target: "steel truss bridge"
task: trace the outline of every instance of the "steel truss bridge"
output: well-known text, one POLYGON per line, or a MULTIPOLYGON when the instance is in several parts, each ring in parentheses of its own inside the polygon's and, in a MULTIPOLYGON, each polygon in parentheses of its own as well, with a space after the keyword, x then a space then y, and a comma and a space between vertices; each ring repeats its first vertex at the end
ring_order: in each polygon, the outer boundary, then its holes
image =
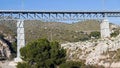
MULTIPOLYGON (((20 48, 24 47, 25 45, 25 39, 24 24, 24 20, 38 20, 53 21, 58 21, 69 20, 78 21, 82 19, 94 19, 101 20, 102 18, 104 24, 104 18, 109 17, 120 17, 120 11, 32 11, 28 10, 30 11, 26 10, 0 10, 0 20, 17 20, 17 58, 15 58, 15 62, 19 62, 22 61, 20 57, 21 57, 20 52, 20 48)), ((108 32, 109 31, 109 24, 106 24, 106 22, 108 23, 107 19, 106 21, 105 19, 105 25, 103 24, 101 31, 102 29, 105 35, 106 33, 105 34, 106 28, 108 32), (107 25, 108 27, 104 26, 107 25)))
POLYGON ((120 17, 120 11, 39 11, 25 10, 0 10, 0 20, 16 20, 20 19, 25 20, 47 20, 51 21, 54 20, 52 21, 63 20, 74 20, 89 19, 101 19, 105 17, 120 17))

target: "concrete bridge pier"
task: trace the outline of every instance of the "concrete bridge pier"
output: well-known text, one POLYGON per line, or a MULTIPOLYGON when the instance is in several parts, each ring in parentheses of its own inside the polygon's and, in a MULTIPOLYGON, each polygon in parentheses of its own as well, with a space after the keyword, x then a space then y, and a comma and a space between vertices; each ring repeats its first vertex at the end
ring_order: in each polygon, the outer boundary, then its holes
POLYGON ((25 40, 24 27, 24 20, 18 20, 17 23, 17 57, 13 60, 16 62, 21 62, 22 61, 20 53, 20 48, 24 47, 25 45, 25 40))
POLYGON ((100 25, 101 37, 102 38, 109 38, 110 36, 110 30, 109 23, 108 19, 104 18, 101 23, 100 25))

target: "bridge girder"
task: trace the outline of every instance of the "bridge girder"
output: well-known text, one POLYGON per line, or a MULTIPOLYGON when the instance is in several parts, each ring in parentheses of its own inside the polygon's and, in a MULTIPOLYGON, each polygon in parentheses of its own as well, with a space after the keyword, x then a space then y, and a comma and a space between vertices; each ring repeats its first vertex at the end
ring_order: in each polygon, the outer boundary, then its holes
POLYGON ((74 20, 89 19, 95 19, 107 17, 120 17, 120 11, 32 11, 22 10, 24 11, 20 10, 21 11, 15 10, 0 10, 0 19, 11 20, 23 19, 24 20, 54 20, 52 21, 61 20, 74 20))

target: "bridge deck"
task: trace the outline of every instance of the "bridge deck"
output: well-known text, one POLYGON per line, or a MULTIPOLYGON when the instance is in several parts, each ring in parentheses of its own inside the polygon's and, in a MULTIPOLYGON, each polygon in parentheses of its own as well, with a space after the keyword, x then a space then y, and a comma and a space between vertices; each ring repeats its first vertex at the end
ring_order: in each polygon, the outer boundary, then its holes
POLYGON ((35 10, 37 11, 31 10, 0 10, 0 19, 18 19, 31 20, 29 19, 33 20, 37 20, 35 19, 40 20, 44 20, 42 19, 47 20, 64 20, 62 19, 67 20, 71 20, 69 19, 74 20, 72 19, 76 20, 75 19, 77 20, 83 18, 96 18, 111 17, 120 17, 120 11, 39 11, 35 10))

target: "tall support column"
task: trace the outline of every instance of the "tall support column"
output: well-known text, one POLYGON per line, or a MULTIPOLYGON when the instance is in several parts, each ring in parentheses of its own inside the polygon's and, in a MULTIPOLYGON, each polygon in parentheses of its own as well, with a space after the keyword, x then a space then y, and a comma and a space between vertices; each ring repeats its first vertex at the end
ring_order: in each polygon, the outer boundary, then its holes
POLYGON ((18 20, 17 23, 17 57, 15 58, 15 62, 21 62, 23 60, 19 57, 21 57, 20 52, 20 48, 21 48, 25 46, 25 40, 24 27, 24 20, 18 20))
POLYGON ((101 38, 105 38, 110 37, 110 30, 109 26, 109 22, 106 18, 104 19, 103 19, 101 24, 100 25, 101 37, 101 38))

